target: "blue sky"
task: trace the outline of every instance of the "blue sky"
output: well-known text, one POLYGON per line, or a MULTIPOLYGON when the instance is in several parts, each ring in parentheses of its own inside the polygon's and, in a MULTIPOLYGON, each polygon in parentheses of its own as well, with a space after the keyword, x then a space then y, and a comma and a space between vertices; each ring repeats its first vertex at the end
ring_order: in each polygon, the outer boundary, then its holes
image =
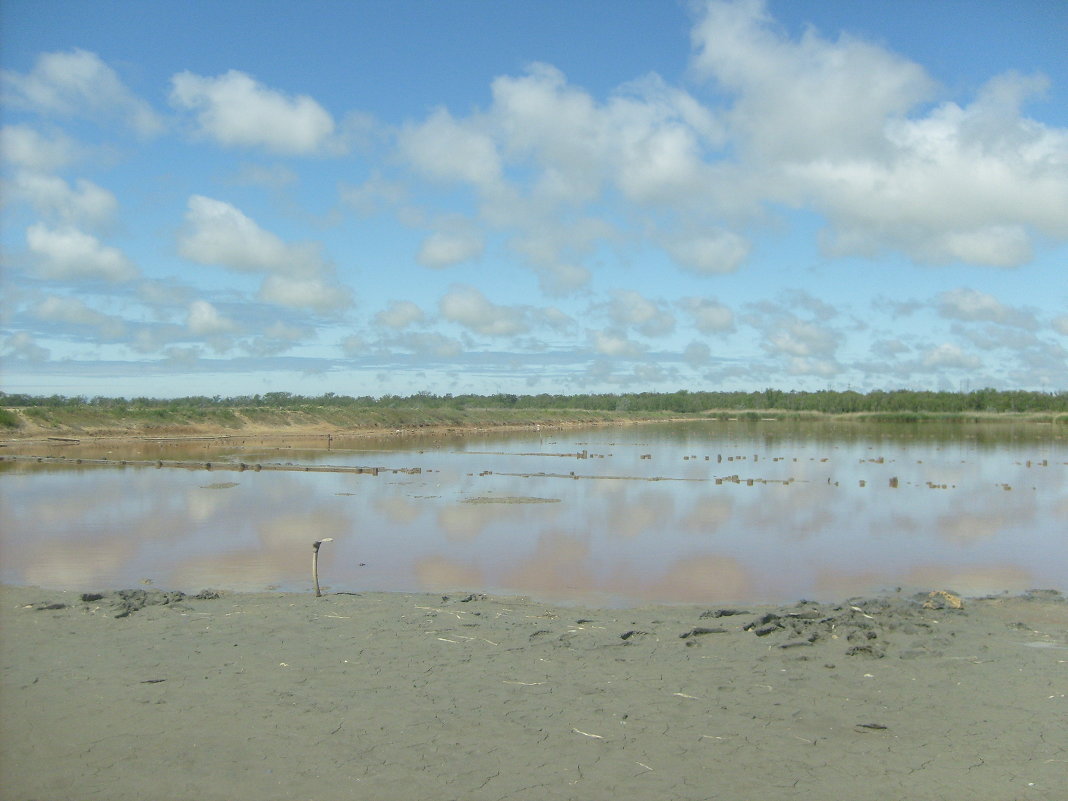
POLYGON ((384 2, 170 2, 6 0, 0 7, 3 299, 0 308, 0 388, 11 393, 142 396, 229 395, 284 391, 306 394, 513 393, 727 389, 976 389, 984 386, 1068 391, 1068 5, 1056 0, 969 2, 786 0, 723 2, 384 2))

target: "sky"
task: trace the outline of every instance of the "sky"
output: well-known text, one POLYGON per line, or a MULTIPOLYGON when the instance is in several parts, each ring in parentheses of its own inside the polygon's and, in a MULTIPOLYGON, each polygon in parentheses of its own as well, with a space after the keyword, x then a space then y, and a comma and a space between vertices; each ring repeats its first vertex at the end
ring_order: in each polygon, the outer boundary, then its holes
POLYGON ((0 259, 0 389, 11 394, 161 397, 261 394, 559 393, 726 390, 1020 389, 1068 392, 1068 4, 1059 0, 692 0, 510 0, 211 0, 4 0, 0 7, 0 259))

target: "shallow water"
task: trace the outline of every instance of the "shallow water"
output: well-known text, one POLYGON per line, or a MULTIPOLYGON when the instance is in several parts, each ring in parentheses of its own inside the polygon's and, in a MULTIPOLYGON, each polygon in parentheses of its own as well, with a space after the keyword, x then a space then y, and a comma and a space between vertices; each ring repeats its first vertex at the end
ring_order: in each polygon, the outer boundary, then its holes
POLYGON ((1045 587, 1068 589, 1068 445, 1055 429, 916 425, 874 426, 717 422, 381 441, 298 439, 277 447, 253 440, 225 443, 51 446, 36 451, 43 455, 99 459, 212 461, 214 469, 0 462, 0 581, 84 590, 149 583, 166 589, 311 590, 311 542, 333 536, 320 550, 320 581, 329 591, 478 591, 525 594, 549 600, 625 604, 648 602, 775 602, 801 598, 830 599, 890 589, 948 589, 967 594, 1045 587), (377 472, 302 472, 304 465, 377 468, 377 472), (239 462, 288 470, 224 469, 239 462))

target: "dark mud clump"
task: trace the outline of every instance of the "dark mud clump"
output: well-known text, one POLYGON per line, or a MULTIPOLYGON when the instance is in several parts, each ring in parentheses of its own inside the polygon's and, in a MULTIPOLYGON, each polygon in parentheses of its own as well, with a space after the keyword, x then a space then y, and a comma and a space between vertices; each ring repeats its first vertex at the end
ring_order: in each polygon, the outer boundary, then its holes
POLYGON ((879 659, 893 654, 903 659, 940 655, 939 646, 944 644, 930 617, 932 611, 943 611, 958 615, 965 614, 962 607, 954 605, 945 598, 957 599, 949 594, 924 594, 908 598, 856 598, 834 605, 804 602, 764 613, 747 623, 743 629, 784 649, 815 647, 832 650, 846 656, 879 659))
POLYGON ((203 590, 192 597, 178 591, 171 591, 136 589, 125 589, 100 593, 85 593, 80 596, 87 610, 104 609, 117 618, 126 617, 149 606, 169 606, 185 610, 190 608, 181 602, 190 597, 201 600, 217 599, 221 595, 215 590, 203 590))

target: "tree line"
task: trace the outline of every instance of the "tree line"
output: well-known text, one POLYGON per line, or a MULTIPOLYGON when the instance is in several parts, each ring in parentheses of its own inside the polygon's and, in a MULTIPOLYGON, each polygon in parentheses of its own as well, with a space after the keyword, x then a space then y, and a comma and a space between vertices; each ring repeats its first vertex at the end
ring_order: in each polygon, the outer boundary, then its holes
POLYGON ((416 393, 412 395, 355 396, 327 393, 313 397, 281 391, 228 397, 191 396, 165 399, 144 397, 39 396, 0 392, 0 406, 11 407, 92 408, 116 413, 153 409, 176 411, 233 408, 308 410, 318 408, 476 409, 581 410, 591 411, 699 413, 716 410, 745 411, 768 410, 833 414, 864 413, 925 413, 942 414, 1068 412, 1068 392, 1042 392, 985 388, 968 392, 946 392, 907 390, 845 391, 790 391, 771 389, 747 392, 681 390, 670 393, 624 393, 515 395, 503 392, 489 395, 416 393))

